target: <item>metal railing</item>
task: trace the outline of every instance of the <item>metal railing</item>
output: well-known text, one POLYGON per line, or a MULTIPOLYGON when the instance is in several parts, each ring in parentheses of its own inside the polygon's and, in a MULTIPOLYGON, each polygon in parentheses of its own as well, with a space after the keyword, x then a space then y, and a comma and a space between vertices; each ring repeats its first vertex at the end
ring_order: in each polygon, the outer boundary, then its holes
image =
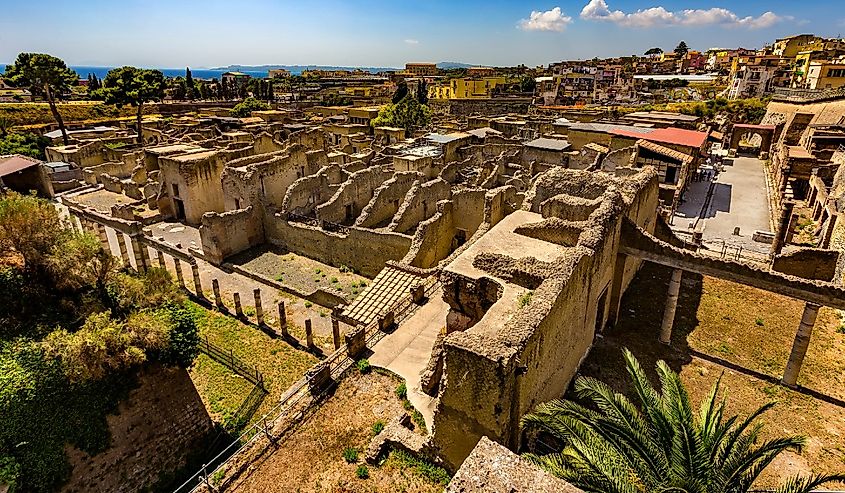
POLYGON ((249 366, 236 357, 231 350, 226 350, 210 342, 207 337, 199 343, 199 351, 208 356, 215 361, 225 366, 248 381, 264 390, 264 377, 255 366, 249 366))
POLYGON ((774 88, 773 91, 772 99, 780 101, 802 102, 823 101, 821 100, 832 99, 845 98, 845 87, 836 89, 811 89, 789 88, 774 88))
MULTIPOLYGON (((272 443, 277 443, 281 436, 274 436, 273 431, 277 423, 289 417, 297 410, 303 413, 316 404, 328 393, 332 386, 328 386, 316 394, 310 391, 313 377, 309 377, 308 371, 305 376, 292 385, 281 397, 279 403, 241 433, 236 439, 207 462, 203 467, 175 489, 175 493, 193 492, 203 487, 214 490, 217 485, 212 485, 212 478, 220 471, 226 471, 233 460, 246 453, 263 437, 272 443)), ((355 362, 348 354, 347 348, 344 344, 316 365, 328 365, 331 377, 336 382, 355 362)), ((393 313, 395 324, 399 324, 411 316, 419 306, 414 301, 412 295, 408 292, 381 314, 393 313)), ((379 328, 379 320, 377 319, 364 327, 364 334, 367 346, 371 348, 386 335, 379 328)), ((423 281, 425 298, 429 298, 441 287, 437 275, 431 275, 423 281)))

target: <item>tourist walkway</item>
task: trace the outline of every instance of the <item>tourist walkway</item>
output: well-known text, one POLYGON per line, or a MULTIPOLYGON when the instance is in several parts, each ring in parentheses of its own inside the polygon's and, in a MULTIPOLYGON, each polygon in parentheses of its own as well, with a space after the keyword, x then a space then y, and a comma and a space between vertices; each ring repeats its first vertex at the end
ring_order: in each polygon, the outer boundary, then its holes
POLYGON ((672 221, 672 228, 680 232, 692 232, 688 225, 695 224, 695 230, 703 232, 703 244, 713 251, 720 251, 723 245, 727 245, 734 250, 741 248, 745 252, 768 253, 770 247, 769 243, 756 242, 751 238, 756 230, 770 231, 770 218, 764 167, 764 161, 751 157, 738 157, 726 160, 721 172, 716 177, 714 182, 691 182, 685 196, 685 203, 679 206, 672 221), (703 206, 712 187, 712 193, 706 207, 703 206), (740 235, 732 234, 738 226, 740 235))
POLYGON ((372 365, 391 370, 406 380, 408 399, 423 416, 428 430, 432 429, 435 399, 421 391, 420 378, 430 359, 437 336, 445 324, 449 306, 442 298, 442 292, 439 288, 430 297, 429 301, 404 322, 392 333, 385 336, 373 347, 373 355, 368 359, 372 365))

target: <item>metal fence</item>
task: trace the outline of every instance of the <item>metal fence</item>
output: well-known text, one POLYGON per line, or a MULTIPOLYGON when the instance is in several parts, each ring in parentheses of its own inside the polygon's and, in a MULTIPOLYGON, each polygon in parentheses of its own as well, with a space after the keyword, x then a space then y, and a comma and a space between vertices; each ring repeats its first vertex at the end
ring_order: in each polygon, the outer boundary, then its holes
POLYGON ((787 88, 774 88, 772 98, 779 101, 802 102, 822 101, 829 99, 845 98, 845 88, 831 89, 809 89, 787 88))
POLYGON ((199 343, 199 351, 207 355, 212 359, 225 366, 248 381, 264 390, 264 377, 256 367, 247 365, 235 356, 233 352, 217 346, 210 342, 207 337, 199 343))
MULTIPOLYGON (((217 488, 213 479, 216 474, 228 472, 228 468, 231 462, 247 452, 261 440, 265 439, 274 444, 282 437, 273 435, 275 425, 298 412, 303 413, 317 404, 330 391, 331 385, 316 393, 312 391, 312 381, 307 374, 291 386, 280 399, 279 403, 248 427, 232 442, 207 462, 203 467, 175 489, 175 493, 193 492, 203 487, 213 490, 217 488)), ((317 364, 329 366, 330 376, 336 382, 355 362, 348 354, 347 347, 343 345, 317 364)), ((399 324, 411 316, 419 305, 414 302, 412 295, 408 293, 397 301, 381 314, 385 315, 392 312, 395 324, 399 324)), ((364 327, 367 346, 371 348, 386 334, 380 330, 378 319, 364 327)), ((429 298, 441 287, 436 274, 430 276, 423 282, 425 297, 429 298)))

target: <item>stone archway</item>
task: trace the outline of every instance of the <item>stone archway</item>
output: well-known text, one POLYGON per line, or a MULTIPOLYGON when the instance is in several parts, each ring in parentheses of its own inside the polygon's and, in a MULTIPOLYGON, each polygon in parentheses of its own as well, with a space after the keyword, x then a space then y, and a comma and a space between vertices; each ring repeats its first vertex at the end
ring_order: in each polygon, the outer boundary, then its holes
POLYGON ((732 156, 746 148, 746 152, 752 151, 763 159, 767 159, 769 155, 773 139, 775 127, 768 125, 735 124, 732 131, 729 150, 732 156))

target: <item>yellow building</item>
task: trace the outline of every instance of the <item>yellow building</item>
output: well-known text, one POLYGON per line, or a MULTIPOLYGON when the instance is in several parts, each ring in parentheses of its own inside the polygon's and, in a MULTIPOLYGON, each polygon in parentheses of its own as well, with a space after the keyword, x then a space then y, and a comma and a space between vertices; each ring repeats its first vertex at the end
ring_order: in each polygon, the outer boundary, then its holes
POLYGON ((437 67, 435 63, 406 63, 405 69, 405 73, 410 75, 421 76, 431 76, 436 75, 438 71, 437 67))
POLYGON ((810 62, 807 73, 806 82, 806 87, 810 89, 837 89, 845 86, 845 60, 840 59, 834 62, 824 61, 816 61, 810 62))
POLYGON ((491 98, 494 90, 498 86, 504 85, 506 81, 505 77, 491 77, 457 78, 441 81, 429 87, 429 98, 434 99, 484 99, 491 98))
POLYGON ((806 50, 812 45, 820 41, 824 41, 823 39, 811 34, 801 34, 779 39, 776 40, 772 48, 772 54, 779 57, 789 59, 795 58, 799 52, 806 50))

